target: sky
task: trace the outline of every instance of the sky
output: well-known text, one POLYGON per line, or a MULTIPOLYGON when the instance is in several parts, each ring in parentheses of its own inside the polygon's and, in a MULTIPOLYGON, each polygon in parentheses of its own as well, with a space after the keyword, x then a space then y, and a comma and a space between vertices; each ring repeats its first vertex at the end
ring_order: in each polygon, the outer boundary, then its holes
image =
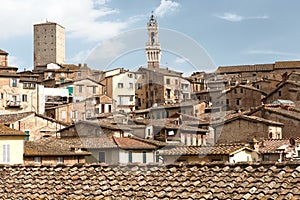
POLYGON ((0 22, 1 26, 0 37, 0 48, 9 53, 9 66, 18 66, 20 70, 33 68, 33 25, 47 21, 55 22, 65 27, 66 35, 66 63, 87 63, 90 67, 103 70, 111 68, 123 67, 127 69, 134 69, 147 64, 144 47, 147 40, 146 24, 152 12, 157 18, 159 25, 159 39, 162 50, 161 66, 188 73, 195 71, 213 71, 219 66, 241 65, 261 63, 272 63, 285 60, 300 60, 300 28, 299 24, 300 14, 298 10, 300 6, 300 1, 294 0, 285 1, 281 0, 198 0, 181 1, 177 0, 154 0, 150 1, 132 0, 38 0, 0 0, 0 22))

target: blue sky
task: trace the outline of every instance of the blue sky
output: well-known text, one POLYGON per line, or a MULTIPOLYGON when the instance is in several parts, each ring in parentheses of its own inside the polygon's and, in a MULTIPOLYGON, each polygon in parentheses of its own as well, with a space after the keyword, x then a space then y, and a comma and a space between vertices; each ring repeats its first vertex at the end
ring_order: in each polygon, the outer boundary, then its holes
POLYGON ((94 68, 112 68, 117 67, 136 68, 147 63, 143 48, 146 41, 146 35, 137 35, 142 32, 135 30, 145 30, 147 21, 152 9, 157 17, 160 28, 171 31, 174 37, 168 37, 168 31, 160 31, 160 40, 163 51, 161 64, 183 72, 196 70, 203 71, 212 71, 218 66, 263 63, 270 63, 281 60, 300 60, 300 26, 298 25, 300 17, 300 2, 296 0, 283 1, 259 0, 213 0, 209 1, 199 0, 180 1, 176 0, 155 0, 151 1, 131 0, 46 0, 42 1, 36 0, 23 1, 19 0, 0 0, 0 22, 1 26, 0 37, 0 49, 10 52, 10 64, 21 68, 31 69, 33 62, 33 24, 48 21, 57 22, 66 28, 66 62, 75 64, 87 62, 94 68), (99 48, 106 50, 104 55, 115 57, 107 66, 109 62, 89 63, 90 55, 99 48), (119 33, 134 31, 139 40, 132 39, 119 33), (117 50, 121 47, 129 52, 120 56, 117 50), (111 41, 120 41, 121 36, 123 44, 117 44, 111 41), (102 44, 112 44, 108 47, 103 48, 102 44), (170 53, 173 49, 176 55, 170 53), (196 58, 198 54, 205 54, 196 58), (176 45, 170 46, 172 42, 176 45), (192 43, 196 44, 197 48, 192 43))

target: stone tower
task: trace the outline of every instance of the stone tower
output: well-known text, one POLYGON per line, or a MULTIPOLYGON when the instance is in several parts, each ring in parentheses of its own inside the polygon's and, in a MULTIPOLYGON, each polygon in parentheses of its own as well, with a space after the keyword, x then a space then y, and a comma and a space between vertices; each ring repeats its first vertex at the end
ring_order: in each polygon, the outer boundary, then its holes
POLYGON ((149 70, 150 69, 157 69, 160 67, 161 51, 160 44, 158 40, 158 24, 155 16, 152 14, 147 24, 148 32, 148 40, 146 43, 146 53, 148 65, 149 70))
POLYGON ((45 22, 47 23, 35 24, 34 27, 34 67, 46 65, 50 63, 64 64, 65 60, 65 28, 60 25, 56 23, 50 22, 45 22))

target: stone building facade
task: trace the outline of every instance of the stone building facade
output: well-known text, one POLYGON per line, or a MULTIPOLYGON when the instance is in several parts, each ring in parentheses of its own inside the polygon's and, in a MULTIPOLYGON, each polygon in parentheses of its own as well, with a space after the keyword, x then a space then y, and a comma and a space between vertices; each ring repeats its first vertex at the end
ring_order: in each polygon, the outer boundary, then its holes
POLYGON ((36 80, 27 80, 22 78, 21 75, 16 73, 17 68, 10 67, 6 67, 0 70, 0 113, 5 114, 11 113, 22 112, 33 111, 40 114, 44 114, 45 109, 45 105, 44 86, 39 84, 38 84, 36 80))
POLYGON ((282 138, 282 128, 284 124, 279 122, 258 117, 252 116, 240 115, 242 116, 235 117, 227 120, 223 123, 218 124, 214 125, 215 131, 215 137, 216 141, 215 142, 220 144, 229 143, 250 142, 254 138, 258 139, 258 140, 271 138, 280 139, 282 138))
POLYGON ((261 100, 265 97, 266 93, 261 90, 258 89, 251 86, 243 85, 238 85, 225 90, 219 98, 220 102, 218 103, 221 105, 227 110, 246 110, 250 108, 260 106, 261 104, 261 100))
POLYGON ((44 22, 46 23, 35 24, 34 27, 34 67, 39 66, 46 65, 50 63, 54 63, 63 64, 65 61, 65 28, 60 25, 56 23, 50 22, 44 22))

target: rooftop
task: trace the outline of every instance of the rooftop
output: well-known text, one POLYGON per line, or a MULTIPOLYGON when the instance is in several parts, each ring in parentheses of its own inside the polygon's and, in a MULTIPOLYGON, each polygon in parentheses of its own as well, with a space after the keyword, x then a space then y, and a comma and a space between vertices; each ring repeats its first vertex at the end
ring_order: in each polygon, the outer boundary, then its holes
POLYGON ((218 163, 204 164, 204 163, 164 165, 136 165, 108 166, 103 164, 85 165, 59 165, 53 166, 49 165, 35 166, 14 165, 10 166, 1 164, 0 169, 1 174, 0 179, 0 197, 3 199, 300 199, 300 191, 299 187, 300 181, 300 163, 283 163, 265 162, 263 163, 240 163, 232 164, 218 163))
POLYGON ((10 128, 2 124, 0 124, 0 136, 26 136, 26 134, 24 132, 10 128))
POLYGON ((117 144, 119 148, 124 149, 157 149, 157 146, 154 145, 143 141, 128 137, 120 137, 122 138, 117 137, 113 137, 116 144, 117 144))
POLYGON ((220 145, 209 146, 211 145, 205 146, 184 146, 171 148, 167 149, 159 150, 159 155, 192 155, 196 156, 201 155, 229 155, 241 149, 246 147, 245 144, 218 144, 220 145))
POLYGON ((76 147, 80 147, 80 140, 69 140, 61 139, 49 138, 45 138, 40 140, 34 141, 25 141, 25 153, 24 151, 25 156, 43 156, 48 155, 46 156, 62 155, 66 156, 67 155, 90 155, 90 153, 86 151, 74 151, 75 146, 76 147))

